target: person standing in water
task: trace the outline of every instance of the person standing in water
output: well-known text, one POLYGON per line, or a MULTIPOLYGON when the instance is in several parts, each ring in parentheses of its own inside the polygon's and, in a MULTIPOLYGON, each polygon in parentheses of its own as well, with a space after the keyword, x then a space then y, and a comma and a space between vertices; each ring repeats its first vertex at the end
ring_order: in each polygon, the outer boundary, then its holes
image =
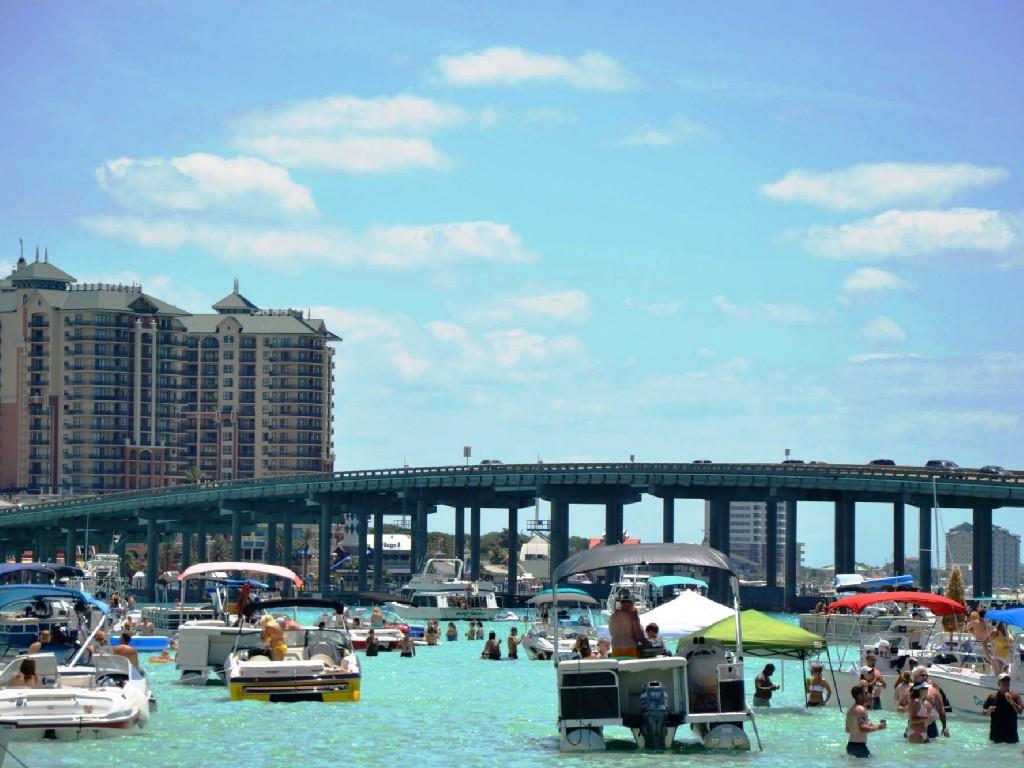
POLYGON ((845 728, 848 735, 848 742, 846 746, 847 754, 856 758, 867 758, 871 756, 867 746, 868 733, 884 729, 888 726, 884 719, 875 724, 870 721, 866 704, 870 702, 870 693, 863 686, 857 685, 852 688, 851 695, 855 704, 849 708, 846 715, 845 728))
POLYGON ((484 647, 481 657, 482 659, 495 660, 501 660, 501 648, 500 643, 496 638, 496 633, 491 631, 484 647))
POLYGON ((806 702, 806 707, 825 707, 832 697, 832 690, 830 685, 823 677, 823 665, 819 663, 812 663, 811 668, 812 676, 805 682, 806 702))
POLYGON ((507 657, 510 659, 518 659, 518 648, 523 639, 519 637, 517 627, 514 626, 510 628, 510 632, 507 641, 507 657))
POLYGON ((755 690, 753 698, 753 705, 756 707, 769 707, 772 694, 774 691, 779 690, 780 686, 772 682, 771 677, 775 670, 774 664, 767 664, 759 675, 755 679, 755 690))
POLYGON ((458 641, 458 630, 453 622, 448 622, 446 633, 446 641, 458 641))
POLYGON ((998 690, 986 699, 982 712, 991 718, 990 723, 989 738, 991 742, 1015 744, 1019 742, 1017 723, 1018 716, 1024 713, 1024 701, 1021 696, 1010 689, 1011 676, 1007 673, 1001 673, 998 679, 998 690))

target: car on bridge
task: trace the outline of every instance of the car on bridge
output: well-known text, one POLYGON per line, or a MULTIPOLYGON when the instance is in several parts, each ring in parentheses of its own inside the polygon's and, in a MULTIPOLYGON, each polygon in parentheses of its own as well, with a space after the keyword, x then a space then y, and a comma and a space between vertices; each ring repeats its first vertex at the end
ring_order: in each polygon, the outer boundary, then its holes
POLYGON ((694 460, 690 463, 695 464, 709 464, 714 463, 710 460, 706 459, 696 459, 698 460, 694 460))
POLYGON ((894 460, 885 458, 880 458, 869 461, 869 465, 880 466, 895 466, 894 460))
POLYGON ((998 465, 985 465, 978 470, 979 473, 1003 476, 1009 476, 1013 474, 1012 472, 998 465))
POLYGON ((947 477, 963 478, 966 473, 956 462, 950 460, 940 459, 933 459, 926 462, 925 467, 928 469, 938 470, 941 475, 947 477))

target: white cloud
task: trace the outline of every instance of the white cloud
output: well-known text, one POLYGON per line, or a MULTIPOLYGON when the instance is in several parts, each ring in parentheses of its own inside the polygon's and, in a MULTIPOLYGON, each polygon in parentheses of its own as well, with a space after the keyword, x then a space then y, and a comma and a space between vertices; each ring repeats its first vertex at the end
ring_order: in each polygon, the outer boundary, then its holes
POLYGON ((286 213, 308 213, 317 211, 309 189, 293 181, 286 170, 254 157, 227 158, 205 153, 195 153, 166 160, 158 158, 138 159, 123 157, 106 161, 96 169, 97 180, 102 188, 127 207, 153 207, 184 211, 202 211, 223 205, 249 206, 253 200, 261 200, 286 213))
POLYGON ((573 112, 565 109, 552 107, 540 107, 527 110, 525 117, 526 122, 535 124, 548 125, 564 125, 575 124, 578 120, 578 116, 573 112))
POLYGON ((276 163, 292 168, 320 169, 353 173, 383 173, 409 170, 419 168, 440 170, 448 167, 449 160, 430 140, 421 138, 362 137, 334 140, 273 136, 253 138, 239 138, 235 144, 242 150, 263 156, 276 163))
POLYGON ((493 47, 480 51, 457 55, 449 55, 438 57, 436 64, 444 80, 449 84, 462 86, 509 85, 532 82, 547 82, 564 84, 578 89, 619 91, 632 87, 636 80, 619 62, 605 54, 591 51, 573 59, 555 55, 543 55, 515 47, 493 47))
POLYGON ((418 226, 382 226, 360 233, 334 228, 308 229, 262 229, 223 225, 186 224, 175 220, 158 220, 124 217, 95 216, 80 218, 80 222, 90 233, 140 246, 170 249, 196 247, 224 260, 254 262, 274 269, 289 270, 309 264, 348 265, 366 265, 400 269, 434 267, 467 261, 522 262, 531 260, 534 256, 524 249, 518 236, 508 225, 487 221, 458 222, 418 226))
POLYGON ((486 303, 458 309, 454 311, 470 323, 483 324, 513 320, 540 319, 581 323, 589 319, 591 311, 591 302, 587 293, 578 289, 509 296, 500 296, 489 299, 486 303))
POLYGON ((783 202, 801 202, 838 210, 860 210, 922 201, 930 205, 943 203, 962 191, 987 186, 1005 179, 1008 175, 1007 169, 999 167, 984 167, 965 163, 951 164, 920 164, 889 162, 873 164, 860 164, 831 172, 816 172, 799 169, 790 171, 779 181, 763 185, 759 190, 768 198, 783 202))
POLYGON ((712 135, 710 129, 706 126, 685 116, 675 116, 668 126, 643 126, 623 139, 619 143, 623 146, 661 148, 690 143, 708 138, 712 135))
POLYGON ((844 283, 843 290, 848 293, 865 293, 883 291, 891 291, 908 290, 912 287, 907 281, 890 272, 876 268, 866 267, 857 270, 848 277, 844 283))
POLYGON ((819 324, 827 321, 829 315, 794 304, 776 304, 760 301, 747 305, 734 304, 722 296, 715 296, 713 302, 720 311, 737 319, 772 323, 791 326, 802 326, 819 324))
POLYGON ((237 125, 239 135, 246 136, 272 135, 333 137, 344 135, 427 133, 463 124, 470 119, 469 113, 460 107, 421 97, 409 95, 369 98, 341 95, 296 102, 280 107, 252 113, 242 118, 237 125))
POLYGON ((626 298, 624 304, 628 307, 634 308, 640 311, 662 318, 672 316, 678 313, 682 306, 680 301, 674 301, 647 303, 636 302, 631 298, 626 298))
POLYGON ((898 323, 888 316, 882 315, 873 319, 864 325, 860 332, 860 336, 865 342, 881 346, 904 342, 907 337, 906 332, 898 323))
MULTIPOLYGON (((146 275, 130 270, 124 270, 113 273, 78 276, 79 284, 95 283, 131 285, 141 285, 144 292, 189 312, 198 313, 209 312, 216 299, 204 291, 189 285, 183 285, 169 276, 160 274, 146 275)), ((225 284, 224 289, 225 295, 231 288, 225 284)))
POLYGON ((853 364, 867 364, 879 362, 901 362, 911 360, 924 360, 923 356, 917 353, 878 352, 862 353, 851 355, 846 360, 853 364))
POLYGON ((468 336, 467 330, 458 324, 444 321, 431 321, 424 324, 424 326, 433 337, 439 341, 454 342, 461 342, 467 340, 468 336))
POLYGON ((803 245, 808 251, 824 257, 838 259, 880 260, 897 257, 911 257, 949 250, 1002 252, 1019 240, 1009 217, 995 210, 967 208, 957 208, 948 210, 891 210, 873 217, 838 226, 813 226, 802 235, 803 245))

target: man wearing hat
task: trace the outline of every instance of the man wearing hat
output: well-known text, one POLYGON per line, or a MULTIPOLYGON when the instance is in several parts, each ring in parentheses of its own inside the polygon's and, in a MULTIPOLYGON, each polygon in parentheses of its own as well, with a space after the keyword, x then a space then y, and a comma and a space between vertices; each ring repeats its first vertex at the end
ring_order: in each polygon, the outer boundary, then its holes
POLYGON ((990 716, 990 729, 989 740, 995 743, 1005 743, 1016 744, 1019 740, 1017 725, 1017 717, 1024 712, 1024 701, 1021 696, 1010 689, 1011 676, 1007 673, 1003 673, 998 676, 997 691, 986 699, 983 708, 983 713, 990 716))
MULTIPOLYGON (((947 724, 945 702, 943 692, 928 678, 928 669, 922 666, 916 666, 912 673, 912 680, 915 687, 922 683, 928 684, 927 698, 938 713, 941 724, 941 734, 946 737, 950 735, 947 724)), ((928 726, 928 738, 937 739, 939 735, 938 727, 933 720, 928 726)))
POLYGON ((645 639, 645 634, 636 611, 632 595, 627 589, 621 589, 617 596, 618 606, 609 618, 608 627, 611 638, 613 656, 625 656, 638 657, 637 645, 645 639))

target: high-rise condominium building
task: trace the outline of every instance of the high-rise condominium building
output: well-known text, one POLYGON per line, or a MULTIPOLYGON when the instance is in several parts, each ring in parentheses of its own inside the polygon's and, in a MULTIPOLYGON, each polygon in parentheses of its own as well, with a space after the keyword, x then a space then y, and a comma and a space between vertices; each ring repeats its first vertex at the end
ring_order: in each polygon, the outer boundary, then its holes
MULTIPOLYGON (((992 526, 992 587, 1015 589, 1020 585, 1020 569, 1021 537, 1000 526, 992 526)), ((974 533, 972 524, 965 522, 951 528, 946 534, 946 567, 951 569, 954 564, 960 565, 966 582, 973 585, 973 569, 966 566, 973 562, 973 541, 974 533)))
MULTIPOLYGON (((762 567, 767 564, 767 505, 763 502, 751 502, 731 501, 729 511, 729 550, 731 555, 736 555, 762 567)), ((786 502, 778 502, 777 509, 776 544, 776 560, 779 577, 783 574, 784 564, 786 522, 788 518, 786 502)), ((705 540, 710 529, 710 502, 705 502, 705 540)), ((803 543, 797 542, 797 566, 802 565, 803 555, 803 543)))
POLYGON ((101 492, 145 488, 202 480, 224 480, 327 471, 333 468, 332 438, 333 350, 329 342, 340 340, 319 320, 306 318, 297 310, 262 310, 235 290, 212 307, 216 313, 193 315, 143 292, 140 285, 82 284, 37 254, 34 263, 21 258, 10 276, 0 282, 0 488, 23 488, 47 491, 101 492))

